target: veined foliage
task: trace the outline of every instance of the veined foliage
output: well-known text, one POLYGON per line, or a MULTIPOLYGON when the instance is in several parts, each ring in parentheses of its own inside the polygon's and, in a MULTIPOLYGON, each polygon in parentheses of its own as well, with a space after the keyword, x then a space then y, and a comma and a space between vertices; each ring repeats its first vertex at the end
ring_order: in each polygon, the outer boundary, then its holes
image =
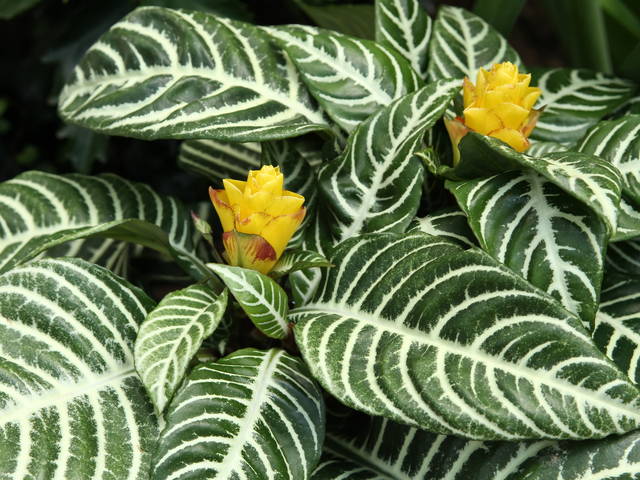
POLYGON ((122 179, 114 175, 87 176, 74 174, 59 176, 34 171, 25 173, 0 185, 0 272, 6 271, 18 264, 28 261, 36 255, 65 242, 94 235, 104 236, 141 243, 171 255, 195 278, 204 278, 208 271, 202 262, 196 257, 191 237, 191 221, 181 203, 173 197, 161 197, 147 186, 122 179))
POLYGON ((531 139, 561 143, 576 144, 592 126, 633 95, 636 85, 629 81, 586 70, 555 69, 542 72, 534 71, 532 85, 541 89, 542 93, 536 104, 536 108, 547 106, 531 135, 531 139))
POLYGON ((474 83, 481 67, 489 71, 493 64, 508 61, 518 66, 523 71, 523 66, 517 53, 497 31, 482 19, 470 12, 463 9, 442 5, 435 20, 429 50, 428 80, 432 81, 448 78, 457 78, 462 87, 462 79, 466 76, 474 83))
POLYGON ((413 154, 419 147, 425 130, 431 127, 442 114, 459 88, 458 82, 453 80, 443 80, 433 83, 412 94, 407 95, 388 106, 380 109, 365 121, 351 134, 347 148, 338 158, 323 165, 319 173, 319 185, 326 203, 334 218, 331 227, 337 243, 360 233, 371 232, 403 232, 417 211, 420 200, 424 170, 422 163, 413 154))
POLYGON ((328 259, 337 266, 325 270, 317 294, 306 306, 289 311, 297 343, 314 377, 335 397, 352 408, 433 432, 451 434, 474 439, 598 438, 635 429, 640 419, 640 392, 597 348, 577 317, 562 308, 560 304, 478 249, 465 251, 445 240, 421 234, 369 234, 347 240, 336 247, 328 259))
POLYGON ((262 30, 249 24, 214 16, 210 14, 149 7, 137 9, 115 25, 88 50, 60 95, 59 111, 65 121, 106 133, 149 139, 168 138, 205 138, 245 142, 282 138, 320 130, 330 132, 331 124, 302 82, 294 66, 273 39, 262 30))
POLYGON ((143 292, 104 269, 79 259, 43 260, 15 268, 0 276, 0 432, 0 475, 6 478, 104 478, 143 479, 148 472, 158 433, 157 421, 151 404, 134 368, 133 346, 138 328, 154 304, 143 292))
POLYGON ((203 176, 214 182, 216 188, 222 188, 222 179, 246 180, 249 170, 260 170, 261 160, 261 144, 256 142, 241 143, 229 142, 207 139, 187 140, 181 143, 177 166, 188 172, 203 176))
POLYGON ((214 363, 207 363, 194 368, 173 402, 167 416, 167 425, 160 438, 160 446, 153 460, 152 479, 205 478, 280 478, 290 480, 303 480, 309 477, 319 458, 324 438, 325 410, 321 392, 302 361, 278 349, 263 351, 245 348, 214 363))
POLYGON ((435 236, 443 237, 465 248, 476 246, 477 242, 473 232, 469 227, 467 216, 464 212, 455 207, 450 207, 422 218, 416 217, 408 227, 407 232, 420 232, 435 236))
POLYGON ((334 266, 325 258, 316 252, 299 250, 289 250, 291 251, 286 251, 270 271, 269 274, 272 278, 277 278, 303 269, 314 268, 329 267, 334 266))
POLYGON ((427 79, 428 50, 432 27, 432 20, 416 0, 376 0, 375 5, 376 12, 375 21, 376 41, 382 44, 393 48, 409 61, 412 67, 422 79, 427 79))
POLYGON ((625 372, 636 384, 640 384, 640 280, 636 277, 632 277, 621 275, 609 275, 603 284, 601 295, 601 302, 596 318, 593 336, 596 345, 625 372))
POLYGON ((556 298, 563 306, 586 322, 593 322, 598 307, 600 285, 603 277, 605 251, 609 234, 605 223, 589 208, 560 189, 538 173, 530 171, 512 172, 461 182, 446 182, 448 186, 469 218, 470 225, 484 250, 534 285, 556 298))
POLYGON ((428 168, 435 174, 455 181, 475 179, 512 170, 534 170, 565 191, 593 209, 610 227, 611 232, 615 232, 617 227, 622 181, 620 172, 608 162, 593 155, 575 152, 559 152, 551 153, 535 158, 516 151, 500 140, 478 134, 474 132, 468 132, 459 143, 461 160, 454 168, 439 164, 439 156, 425 152, 418 152, 428 168))
POLYGON ((605 267, 608 272, 613 272, 633 276, 640 275, 640 239, 630 239, 632 240, 623 241, 609 244, 607 251, 606 263, 605 267))
POLYGON ((601 440, 573 442, 564 441, 490 442, 471 441, 452 436, 436 435, 398 424, 387 419, 352 415, 346 419, 341 417, 342 428, 327 431, 323 455, 310 480, 437 480, 449 478, 472 480, 566 480, 636 478, 639 468, 640 434, 632 432, 623 436, 611 436, 601 440))
POLYGON ((290 329, 287 321, 288 303, 288 297, 282 288, 271 278, 256 271, 239 267, 209 263, 207 266, 222 279, 246 313, 260 331, 272 338, 286 339, 290 334, 290 329))
POLYGON ((270 27, 267 31, 280 43, 296 66, 310 91, 331 118, 347 132, 351 131, 381 106, 387 105, 408 93, 414 92, 424 85, 407 60, 393 50, 376 43, 339 34, 335 32, 304 26, 284 26, 280 27, 270 27))
POLYGON ((218 296, 205 286, 196 285, 168 294, 147 317, 141 326, 135 344, 135 361, 136 369, 158 413, 163 412, 186 374, 190 362, 206 338, 210 337, 222 320, 227 304, 228 293, 226 289, 218 296))

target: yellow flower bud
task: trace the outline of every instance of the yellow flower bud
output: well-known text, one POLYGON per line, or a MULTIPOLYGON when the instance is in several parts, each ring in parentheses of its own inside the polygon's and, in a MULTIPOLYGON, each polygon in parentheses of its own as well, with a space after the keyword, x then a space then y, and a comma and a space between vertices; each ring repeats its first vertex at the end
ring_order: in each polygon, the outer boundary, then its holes
POLYGON ((214 206, 220 218, 224 232, 223 240, 230 265, 253 269, 265 274, 273 267, 284 251, 289 241, 304 218, 306 210, 303 206, 304 197, 295 193, 283 190, 283 176, 278 167, 264 166, 258 171, 250 171, 246 182, 228 179, 223 180, 224 190, 216 190, 210 188, 209 193, 214 206))
MULTIPOLYGON (((542 112, 532 108, 541 93, 540 89, 529 86, 531 74, 519 74, 518 67, 508 62, 500 64, 494 64, 489 72, 481 68, 475 86, 465 76, 463 86, 464 118, 458 117, 452 122, 463 125, 452 125, 451 121, 445 122, 454 146, 454 157, 459 157, 457 145, 462 137, 470 130, 502 140, 520 153, 531 147, 528 138, 542 112)), ((454 158, 454 166, 457 162, 458 158, 454 158)))

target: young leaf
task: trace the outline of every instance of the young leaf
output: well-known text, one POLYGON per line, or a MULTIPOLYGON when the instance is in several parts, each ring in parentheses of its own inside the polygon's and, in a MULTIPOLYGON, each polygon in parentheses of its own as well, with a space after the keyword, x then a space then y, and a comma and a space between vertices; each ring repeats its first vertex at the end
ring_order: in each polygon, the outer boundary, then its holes
POLYGON ((324 438, 325 410, 321 392, 304 363, 281 350, 273 349, 265 352, 246 348, 215 362, 198 365, 191 373, 172 403, 167 416, 167 424, 160 438, 151 473, 152 480, 171 479, 182 477, 230 479, 241 478, 277 478, 285 480, 308 479, 319 458, 324 438))
POLYGON ((215 183, 214 187, 222 188, 222 179, 246 180, 249 170, 259 170, 261 159, 261 144, 253 142, 244 143, 226 142, 214 140, 195 139, 182 142, 178 159, 178 166, 188 172, 203 176, 215 183))
POLYGON ((640 392, 594 344, 578 318, 566 311, 560 304, 481 251, 475 249, 464 251, 447 241, 422 234, 370 234, 350 239, 337 246, 329 258, 337 267, 325 270, 320 288, 310 303, 289 313, 297 344, 314 377, 337 399, 355 409, 429 431, 477 439, 596 438, 637 429, 640 421, 640 392))
POLYGON ((561 190, 542 176, 529 170, 520 172, 512 171, 489 177, 455 183, 448 180, 447 186, 455 196, 460 206, 469 218, 469 223, 484 250, 535 286, 555 297, 563 306, 586 322, 593 322, 599 303, 599 287, 602 280, 605 251, 609 235, 606 225, 590 208, 561 190))
POLYGON ((518 66, 520 70, 524 70, 518 54, 496 30, 479 17, 470 12, 463 9, 442 5, 435 20, 429 50, 429 56, 428 77, 429 81, 448 78, 460 79, 460 86, 462 78, 466 76, 474 83, 480 68, 489 70, 493 64, 508 61, 518 66))
POLYGON ((423 83, 406 60, 394 51, 373 42, 359 39, 316 28, 303 26, 269 27, 269 32, 281 45, 295 64, 309 89, 330 117, 348 133, 381 106, 388 105, 395 100, 422 87, 423 83))
POLYGON ((114 478, 135 479, 147 475, 158 434, 158 425, 152 406, 134 369, 133 346, 138 328, 154 304, 143 292, 104 269, 77 259, 66 258, 57 260, 47 259, 18 267, 0 276, 0 391, 0 430, 3 438, 0 444, 0 470, 6 478, 98 478, 108 471, 114 478))
POLYGON ((288 58, 270 36, 256 26, 199 12, 191 12, 150 7, 137 9, 115 25, 94 44, 75 68, 59 99, 59 113, 65 121, 106 133, 147 139, 170 138, 204 138, 245 142, 297 136, 310 131, 330 132, 330 122, 310 95, 288 58))
POLYGON ((419 208, 424 172, 423 164, 412 154, 418 149, 425 129, 430 128, 443 113, 450 101, 460 88, 457 80, 442 80, 428 85, 417 92, 405 96, 386 107, 380 108, 351 134, 347 149, 336 159, 323 165, 319 173, 319 184, 326 203, 334 217, 331 227, 337 242, 358 234, 368 232, 403 232, 419 208))
POLYGON ((310 251, 294 250, 285 252, 268 274, 274 279, 300 270, 312 268, 331 267, 333 266, 328 260, 318 253, 310 251))
POLYGON ((546 109, 531 134, 531 139, 561 143, 575 144, 584 136, 588 129, 632 96, 637 86, 629 81, 586 70, 554 69, 542 73, 534 72, 532 84, 543 91, 537 102, 538 107, 546 105, 546 109))
POLYGON ((423 80, 427 78, 428 49, 432 28, 432 22, 426 11, 422 8, 417 0, 376 0, 375 4, 376 12, 376 40, 383 45, 392 47, 400 53, 403 57, 409 61, 412 67, 423 80))
POLYGON ((211 336, 223 318, 227 303, 228 294, 226 289, 218 297, 206 286, 194 285, 167 295, 147 317, 141 326, 135 344, 135 363, 137 371, 158 413, 162 413, 170 401, 185 376, 189 363, 207 337, 211 336))
POLYGON ((65 242, 94 235, 141 243, 171 255, 195 278, 200 279, 210 274, 205 266, 196 256, 191 237, 191 220, 183 206, 175 198, 159 196, 146 185, 131 182, 110 174, 105 174, 93 177, 74 174, 59 176, 33 171, 22 174, 0 185, 0 216, 3 220, 0 224, 0 272, 6 271, 14 266, 28 261, 39 253, 65 242))
POLYGON ((227 286, 243 309, 259 330, 269 337, 281 339, 286 339, 291 332, 286 318, 288 311, 288 298, 283 289, 272 279, 254 270, 218 264, 211 263, 206 266, 219 276, 227 286))

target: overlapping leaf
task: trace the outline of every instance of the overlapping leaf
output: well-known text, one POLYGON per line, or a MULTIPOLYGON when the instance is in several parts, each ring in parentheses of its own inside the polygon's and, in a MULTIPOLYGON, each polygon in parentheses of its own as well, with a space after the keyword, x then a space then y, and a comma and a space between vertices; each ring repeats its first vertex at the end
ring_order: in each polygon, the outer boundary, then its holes
POLYGON ((102 132, 148 139, 167 138, 204 138, 239 141, 258 141, 299 135, 306 132, 330 129, 329 121, 302 82, 296 70, 282 50, 264 31, 252 25, 199 12, 190 12, 156 8, 139 8, 116 24, 91 47, 77 66, 60 96, 59 111, 64 120, 102 132))
POLYGON ((472 230, 470 229, 466 214, 456 207, 450 207, 422 218, 415 218, 408 227, 407 232, 420 232, 435 236, 442 237, 454 242, 464 248, 468 248, 477 245, 477 241, 472 230))
POLYGON ((227 304, 227 289, 218 297, 206 286, 194 285, 167 295, 147 317, 140 328, 135 346, 135 366, 158 412, 162 413, 170 401, 185 376, 189 363, 207 337, 211 336, 223 318, 227 304))
POLYGON ((205 266, 195 255, 190 230, 191 221, 182 205, 175 198, 159 196, 146 185, 131 182, 109 174, 90 177, 76 174, 57 176, 35 171, 24 173, 0 186, 0 272, 27 261, 39 253, 62 243, 91 235, 98 235, 138 242, 172 255, 195 279, 210 275, 205 266))
POLYGON ((454 78, 462 80, 466 75, 474 84, 480 68, 489 70, 493 64, 508 61, 522 68, 521 62, 517 53, 496 30, 479 17, 464 9, 441 5, 435 21, 429 51, 428 79, 432 81, 447 78, 454 78))
POLYGON ((596 348, 580 321, 548 296, 479 250, 464 251, 447 241, 421 234, 372 234, 350 239, 337 246, 329 258, 337 267, 325 270, 320 288, 310 303, 289 313, 298 346, 314 377, 336 398, 355 409, 434 432, 483 439, 570 438, 597 438, 636 429, 640 420, 640 393, 624 374, 596 348))
POLYGON ((301 270, 311 268, 329 267, 333 266, 328 260, 318 253, 312 251, 292 250, 284 253, 283 255, 269 272, 269 276, 275 278, 301 270))
POLYGON ((537 287, 558 299, 566 309, 574 313, 587 322, 593 322, 598 307, 600 286, 603 274, 605 250, 609 233, 603 221, 588 207, 559 189, 544 177, 532 171, 514 172, 469 181, 447 184, 469 218, 469 223, 484 250, 537 287))
POLYGON ((396 52, 374 42, 359 39, 312 27, 300 26, 269 27, 268 32, 275 37, 295 64, 309 89, 330 117, 339 125, 348 132, 352 130, 381 106, 387 105, 404 95, 413 92, 424 85, 407 60, 396 52))
POLYGON ((616 363, 621 370, 627 373, 630 379, 636 383, 640 384, 640 282, 639 278, 620 275, 608 275, 603 284, 601 302, 596 318, 593 339, 603 352, 616 363))
POLYGON ((254 270, 218 264, 210 263, 206 265, 222 279, 246 313, 256 326, 266 335, 273 338, 285 339, 291 334, 287 319, 288 305, 288 297, 282 288, 272 279, 254 270))
POLYGON ((544 113, 537 123, 536 127, 531 134, 532 139, 554 142, 576 144, 592 126, 617 107, 632 96, 636 88, 635 84, 629 81, 586 70, 554 69, 541 73, 534 73, 532 85, 542 89, 542 94, 537 103, 538 107, 546 105, 544 113))
POLYGON ((424 168, 419 159, 413 155, 420 145, 425 129, 430 128, 442 114, 459 88, 458 82, 453 80, 442 80, 430 84, 417 92, 405 96, 387 107, 381 108, 364 122, 350 135, 348 148, 337 159, 323 164, 319 174, 319 185, 325 201, 334 217, 331 226, 336 242, 364 232, 403 232, 419 208, 424 168))
POLYGON ((477 442, 450 436, 436 435, 398 424, 387 419, 352 416, 338 432, 327 432, 323 454, 319 464, 312 476, 311 480, 436 480, 442 479, 489 480, 571 480, 636 478, 640 467, 640 433, 632 432, 623 436, 612 436, 601 440, 576 442, 540 441, 516 442, 477 442))
POLYGON ((181 143, 177 166, 188 172, 201 175, 213 181, 221 189, 223 179, 229 178, 239 180, 246 180, 249 170, 259 170, 261 158, 261 145, 255 142, 243 143, 225 142, 213 140, 187 140, 181 143))
POLYGON ((630 239, 632 240, 623 241, 609 244, 607 251, 606 264, 605 266, 608 271, 634 276, 640 276, 640 239, 630 239))
POLYGON ((138 327, 154 304, 144 293, 104 269, 80 260, 67 258, 56 260, 47 259, 16 268, 0 276, 0 428, 3 436, 0 445, 0 476, 7 478, 98 478, 139 479, 147 475, 158 434, 158 427, 152 406, 134 369, 133 347, 138 327))
POLYGON ((420 155, 433 173, 456 181, 480 178, 510 170, 534 170, 565 191, 593 209, 610 227, 612 232, 616 231, 619 212, 622 179, 618 170, 608 162, 590 154, 574 152, 561 152, 551 153, 535 158, 516 151, 502 141, 470 131, 459 143, 461 157, 460 161, 453 169, 447 166, 439 165, 437 156, 428 156, 421 151, 420 155))
POLYGON ((302 362, 281 350, 273 349, 266 352, 245 348, 215 363, 206 363, 194 369, 177 395, 167 415, 167 425, 162 434, 153 464, 151 479, 204 478, 277 478, 291 480, 303 480, 309 477, 319 458, 324 438, 325 411, 321 391, 302 362))
POLYGON ((376 0, 375 4, 376 12, 375 20, 376 34, 376 41, 382 44, 393 48, 409 61, 412 67, 423 80, 427 78, 428 50, 432 27, 432 20, 416 0, 376 0))

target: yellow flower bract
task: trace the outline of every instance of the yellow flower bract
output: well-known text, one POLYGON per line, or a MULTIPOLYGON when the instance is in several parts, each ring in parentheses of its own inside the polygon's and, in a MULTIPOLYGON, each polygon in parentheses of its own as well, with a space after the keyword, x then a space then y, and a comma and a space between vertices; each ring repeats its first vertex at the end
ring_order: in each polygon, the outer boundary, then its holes
POLYGON ((304 218, 306 210, 303 206, 304 196, 283 189, 284 177, 278 167, 264 166, 258 171, 250 171, 246 181, 223 179, 224 190, 210 189, 210 197, 219 216, 225 233, 223 239, 230 264, 258 270, 262 273, 267 273, 281 256, 289 241, 304 218))
POLYGON ((530 145, 528 138, 541 112, 532 109, 541 92, 539 88, 529 86, 532 75, 519 73, 517 66, 507 62, 500 64, 494 64, 489 72, 480 68, 475 86, 465 77, 463 87, 464 115, 464 125, 470 129, 482 134, 502 140, 520 152, 525 151, 530 145))

